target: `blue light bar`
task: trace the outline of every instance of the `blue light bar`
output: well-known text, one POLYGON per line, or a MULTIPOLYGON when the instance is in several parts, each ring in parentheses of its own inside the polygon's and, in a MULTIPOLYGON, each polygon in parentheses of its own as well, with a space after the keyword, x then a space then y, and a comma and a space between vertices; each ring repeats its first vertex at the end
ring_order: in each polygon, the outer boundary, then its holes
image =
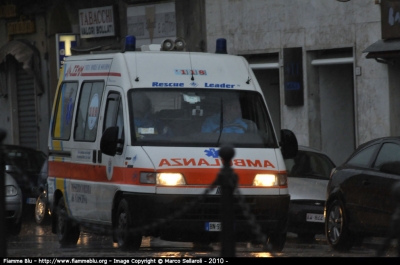
POLYGON ((135 51, 136 49, 136 40, 135 36, 131 35, 127 35, 125 39, 125 51, 135 51))
POLYGON ((218 38, 216 41, 216 53, 221 54, 227 54, 227 48, 226 39, 224 38, 218 38))

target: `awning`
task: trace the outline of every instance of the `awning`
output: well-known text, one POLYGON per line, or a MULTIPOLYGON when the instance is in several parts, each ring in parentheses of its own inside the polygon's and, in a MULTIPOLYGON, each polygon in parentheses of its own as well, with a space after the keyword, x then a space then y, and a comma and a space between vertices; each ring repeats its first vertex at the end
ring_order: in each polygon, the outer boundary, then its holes
MULTIPOLYGON (((36 91, 37 95, 41 95, 44 91, 43 86, 41 75, 40 58, 39 52, 36 47, 31 44, 26 40, 14 40, 9 42, 0 48, 0 65, 4 63, 8 55, 12 55, 17 61, 23 64, 22 66, 25 71, 29 74, 35 77, 36 91)), ((0 87, 2 90, 0 94, 7 95, 7 81, 5 75, 5 67, 0 67, 0 76, 1 74, 0 83, 0 87)))
POLYGON ((277 62, 275 63, 262 63, 250 64, 251 69, 256 70, 273 69, 279 69, 279 63, 277 62))
POLYGON ((322 59, 316 59, 311 61, 311 65, 326 65, 343 64, 350 64, 354 63, 354 58, 352 57, 346 57, 342 58, 338 58, 322 59))
POLYGON ((394 39, 390 40, 379 40, 374 43, 368 47, 362 52, 364 53, 368 53, 365 58, 369 58, 376 59, 378 62, 387 63, 393 62, 394 57, 395 58, 400 58, 400 39, 394 39))

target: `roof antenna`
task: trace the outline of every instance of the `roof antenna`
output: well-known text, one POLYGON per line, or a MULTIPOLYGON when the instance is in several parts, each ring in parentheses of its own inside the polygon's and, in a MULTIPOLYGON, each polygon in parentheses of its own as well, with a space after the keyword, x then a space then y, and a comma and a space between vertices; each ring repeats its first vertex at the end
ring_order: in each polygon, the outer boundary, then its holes
POLYGON ((139 82, 139 78, 137 74, 137 68, 138 70, 137 65, 137 55, 135 51, 135 66, 136 70, 135 68, 136 76, 135 81, 138 82, 139 82))
POLYGON ((250 75, 250 66, 248 63, 248 80, 247 78, 246 84, 249 84, 251 80, 250 75))
POLYGON ((191 80, 194 81, 195 80, 194 77, 193 73, 194 71, 193 70, 191 58, 191 53, 189 52, 190 65, 191 69, 191 80))

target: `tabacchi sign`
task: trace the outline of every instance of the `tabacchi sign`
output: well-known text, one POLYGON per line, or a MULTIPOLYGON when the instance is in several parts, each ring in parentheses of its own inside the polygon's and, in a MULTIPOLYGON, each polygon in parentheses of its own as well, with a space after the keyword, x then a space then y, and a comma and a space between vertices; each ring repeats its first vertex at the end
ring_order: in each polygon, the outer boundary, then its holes
POLYGON ((85 9, 79 9, 80 38, 89 38, 111 36, 115 36, 115 26, 114 19, 113 6, 106 6, 104 7, 93 8, 85 9))

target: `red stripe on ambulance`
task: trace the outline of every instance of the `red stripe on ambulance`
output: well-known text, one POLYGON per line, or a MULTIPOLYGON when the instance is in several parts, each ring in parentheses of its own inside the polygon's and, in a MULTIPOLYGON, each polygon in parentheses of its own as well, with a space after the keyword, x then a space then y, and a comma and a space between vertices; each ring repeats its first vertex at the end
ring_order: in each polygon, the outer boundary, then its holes
MULTIPOLYGON (((172 158, 168 159, 164 158, 159 162, 159 167, 165 167, 188 166, 208 166, 213 167, 218 166, 219 168, 222 164, 221 159, 209 160, 202 158, 198 159, 192 158, 188 159, 184 158, 172 158)), ((231 163, 232 166, 241 167, 251 167, 266 168, 270 167, 271 168, 276 168, 269 160, 265 160, 261 161, 262 160, 240 159, 233 159, 231 163)))

